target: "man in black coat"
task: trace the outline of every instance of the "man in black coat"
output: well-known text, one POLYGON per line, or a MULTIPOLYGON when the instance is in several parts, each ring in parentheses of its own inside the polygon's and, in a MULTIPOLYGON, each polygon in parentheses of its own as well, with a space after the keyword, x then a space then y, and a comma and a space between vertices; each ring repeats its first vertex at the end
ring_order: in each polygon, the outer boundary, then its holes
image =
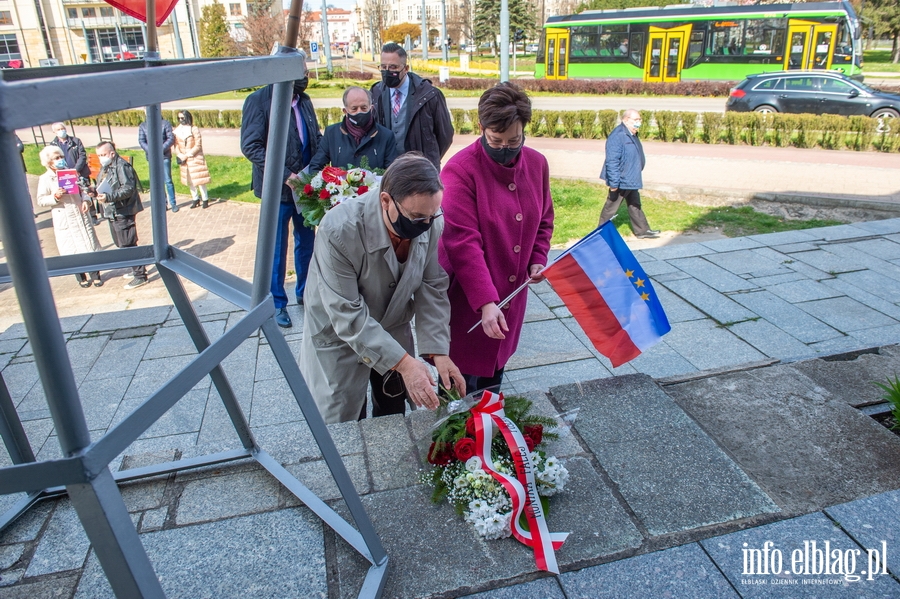
POLYGON ((87 181, 90 181, 90 167, 87 160, 87 155, 82 141, 76 137, 68 135, 66 125, 62 122, 56 122, 51 126, 55 136, 48 144, 60 148, 67 162, 67 168, 75 170, 79 176, 87 181))
MULTIPOLYGON (((114 207, 114 213, 109 221, 110 231, 116 246, 120 248, 138 246, 138 238, 135 221, 137 213, 144 210, 137 187, 137 176, 130 163, 118 155, 113 142, 103 142, 96 147, 96 152, 101 164, 101 170, 97 178, 99 188, 94 193, 97 199, 108 207, 114 207), (101 192, 108 187, 108 193, 101 192)), ((124 287, 129 290, 142 286, 148 282, 146 265, 132 266, 132 272, 123 276, 130 281, 124 287)))
POLYGON ((309 165, 310 172, 320 171, 326 166, 330 165, 341 168, 362 166, 363 157, 370 169, 386 169, 397 156, 396 144, 392 131, 374 121, 371 110, 371 95, 369 91, 352 85, 343 93, 344 115, 342 121, 326 127, 319 148, 309 165))
MULTIPOLYGON (((175 137, 173 127, 170 121, 162 119, 162 138, 163 160, 165 183, 169 206, 173 213, 178 212, 179 209, 176 202, 176 198, 173 180, 171 170, 172 154, 171 149, 175 143, 175 137)), ((138 138, 139 144, 143 150, 149 164, 149 148, 146 124, 146 120, 139 125, 138 138)))
POLYGON ((409 71, 406 51, 395 42, 383 45, 381 56, 381 67, 382 81, 372 87, 373 112, 378 123, 393 131, 397 145, 398 155, 410 151, 418 151, 426 157, 440 170, 442 158, 452 143, 453 129, 449 111, 443 94, 429 80, 425 80, 409 71))
MULTIPOLYGON (((286 309, 288 301, 284 286, 287 258, 287 240, 289 227, 293 222, 294 260, 297 279, 295 294, 298 305, 302 303, 309 263, 312 256, 315 235, 313 230, 304 226, 304 221, 294 202, 291 189, 287 184, 287 179, 296 178, 316 153, 321 136, 315 112, 309 96, 304 93, 309 80, 305 77, 295 81, 282 177, 283 182, 276 238, 271 288, 276 309, 276 321, 280 327, 291 327, 292 323, 286 309)), ((257 198, 261 197, 266 154, 273 86, 269 85, 248 96, 244 103, 241 128, 241 151, 252 164, 252 188, 257 198)))

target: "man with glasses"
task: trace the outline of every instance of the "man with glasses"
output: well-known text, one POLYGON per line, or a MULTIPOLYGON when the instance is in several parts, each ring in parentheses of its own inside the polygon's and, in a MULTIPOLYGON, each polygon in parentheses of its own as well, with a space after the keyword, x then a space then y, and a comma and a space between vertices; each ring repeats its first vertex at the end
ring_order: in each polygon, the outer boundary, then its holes
POLYGON ((321 221, 308 274, 303 337, 299 365, 326 424, 365 418, 367 411, 367 384, 372 384, 372 416, 404 414, 407 401, 416 407, 437 408, 438 400, 429 368, 415 356, 415 346, 422 357, 432 360, 442 385, 462 391, 466 383, 448 355, 450 305, 447 297, 448 277, 437 261, 437 246, 443 227, 441 206, 443 186, 432 163, 418 153, 408 153, 394 160, 377 188, 332 208, 321 221), (416 321, 416 341, 414 345, 411 324, 414 316, 416 321))
POLYGON ((382 81, 372 86, 373 113, 378 123, 392 130, 396 141, 398 154, 411 151, 421 152, 439 171, 441 159, 452 143, 453 129, 448 108, 443 94, 430 82, 409 71, 406 51, 394 42, 383 45, 380 66, 382 81))

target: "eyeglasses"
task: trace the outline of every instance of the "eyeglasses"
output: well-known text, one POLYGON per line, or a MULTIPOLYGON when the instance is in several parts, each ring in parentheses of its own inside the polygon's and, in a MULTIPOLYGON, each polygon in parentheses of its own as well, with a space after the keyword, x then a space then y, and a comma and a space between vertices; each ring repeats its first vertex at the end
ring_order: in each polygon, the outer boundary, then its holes
POLYGON ((402 214, 412 222, 416 224, 430 223, 435 219, 443 215, 443 209, 439 208, 437 212, 429 217, 411 218, 404 213, 399 204, 392 196, 391 198, 399 213, 402 214))
POLYGON ((490 140, 485 138, 488 146, 494 149, 516 149, 522 146, 523 142, 523 139, 513 140, 515 141, 504 144, 490 140))
POLYGON ((379 69, 383 71, 398 72, 402 71, 406 65, 388 65, 380 64, 379 69))

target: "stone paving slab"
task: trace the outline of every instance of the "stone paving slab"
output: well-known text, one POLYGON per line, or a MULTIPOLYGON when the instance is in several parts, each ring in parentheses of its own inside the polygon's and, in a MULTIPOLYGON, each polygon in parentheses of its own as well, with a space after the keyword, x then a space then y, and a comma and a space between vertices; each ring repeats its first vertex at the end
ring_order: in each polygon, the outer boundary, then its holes
POLYGON ((836 522, 859 544, 866 549, 874 549, 879 550, 883 573, 885 562, 887 570, 896 577, 900 574, 900 560, 897 553, 897 548, 900 544, 900 491, 894 491, 827 508, 824 512, 836 522), (886 563, 883 555, 882 542, 887 544, 887 554, 886 563))
POLYGON ((761 489, 646 375, 632 375, 551 389, 552 396, 566 409, 580 408, 574 427, 623 495, 625 500, 651 535, 662 535, 779 511, 777 507, 761 489))
POLYGON ((833 396, 792 366, 780 365, 767 368, 735 373, 668 386, 666 390, 736 461, 787 513, 803 513, 874 494, 900 488, 900 439, 869 418, 833 396))
MULTIPOLYGON (((880 575, 869 581, 867 575, 856 581, 851 581, 844 575, 813 574, 811 542, 815 541, 817 549, 822 549, 827 541, 832 550, 850 551, 862 549, 822 513, 814 513, 808 515, 705 540, 700 543, 722 572, 743 597, 750 599, 765 598, 800 598, 819 599, 855 597, 864 598, 884 598, 900 596, 900 585, 888 575, 880 575), (744 550, 763 549, 766 542, 772 542, 768 570, 756 569, 753 574, 745 574, 744 550), (797 550, 804 557, 804 541, 808 541, 809 569, 805 571, 806 557, 796 563, 791 560, 797 550), (780 568, 776 558, 771 558, 777 548, 782 558, 780 568), (772 568, 782 573, 772 575, 772 568)), ((862 570, 866 570, 865 552, 862 559, 857 559, 853 569, 859 577, 862 570)), ((848 570, 851 562, 847 561, 843 571, 848 570)))
POLYGON ((806 302, 830 298, 834 298, 843 295, 834 289, 819 282, 806 280, 801 280, 782 283, 768 286, 767 290, 781 298, 791 303, 806 302))
POLYGON ((716 290, 722 293, 755 289, 756 285, 744 279, 733 274, 727 270, 718 266, 702 257, 687 258, 671 260, 670 263, 716 290))
POLYGON ((852 359, 840 360, 810 360, 794 363, 792 368, 802 373, 816 384, 826 389, 835 397, 844 401, 851 406, 857 407, 882 401, 884 391, 872 383, 875 382, 886 383, 888 378, 900 373, 900 356, 892 355, 886 351, 880 351, 879 354, 862 354, 852 359))
MULTIPOLYGON (((718 253, 705 256, 706 260, 736 275, 744 275, 755 272, 770 272, 774 274, 789 271, 770 259, 750 251, 749 248, 763 247, 759 243, 753 242, 747 238, 736 238, 748 241, 747 249, 732 251, 724 251, 717 249, 718 253)), ((709 248, 713 244, 723 244, 719 241, 702 244, 709 248)))
POLYGON ((278 508, 280 503, 280 483, 265 470, 257 469, 250 472, 242 472, 204 478, 186 483, 178 505, 177 524, 181 525, 222 519, 278 508))
MULTIPOLYGON (((664 288, 670 290, 675 297, 683 298, 685 302, 697 307, 719 323, 739 322, 757 317, 756 314, 737 303, 728 296, 713 289, 697 279, 689 278, 663 282, 664 288)), ((670 319, 670 323, 682 322, 689 319, 678 318, 681 314, 676 310, 674 319, 670 319)), ((667 306, 664 302, 663 307, 668 312, 667 306)))
POLYGON ((543 578, 537 580, 508 587, 501 588, 462 597, 458 599, 566 599, 558 583, 555 578, 543 578))
POLYGON ((557 320, 526 323, 523 327, 518 348, 507 364, 506 370, 510 371, 518 369, 590 358, 591 354, 588 350, 566 327, 563 323, 557 320))
MULTIPOLYGON (((230 519, 194 526, 152 532, 139 535, 168 599, 220 599, 228 597, 252 597, 256 599, 281 599, 285 597, 327 598, 324 547, 321 524, 306 508, 296 508, 230 519)), ((79 584, 75 599, 102 599, 114 597, 97 559, 92 551, 79 584)))
POLYGON ((625 597, 632 599, 657 599, 661 597, 682 597, 696 599, 722 599, 739 597, 711 560, 696 543, 634 557, 561 575, 560 580, 568 599, 617 599, 625 597))
POLYGON ((892 326, 900 324, 899 322, 872 309, 850 298, 844 297, 836 297, 834 298, 804 302, 796 304, 797 307, 839 331, 846 333, 871 328, 892 326))
POLYGON ((756 291, 747 293, 733 294, 732 299, 789 334, 806 343, 821 341, 841 336, 841 333, 821 322, 795 306, 767 291, 756 291))
POLYGON ((704 320, 672 324, 672 330, 664 338, 667 344, 698 370, 714 369, 763 360, 765 356, 726 329, 715 325, 712 321, 704 320))
POLYGON ((74 508, 68 499, 63 499, 58 502, 45 532, 44 532, 26 571, 26 576, 31 577, 64 571, 78 569, 82 566, 89 550, 90 544, 74 508))
POLYGON ((830 287, 843 294, 871 308, 896 320, 900 320, 900 306, 888 300, 877 296, 848 282, 844 277, 848 275, 840 275, 834 279, 823 281, 823 284, 830 287))
POLYGON ((839 276, 839 280, 844 282, 861 290, 890 302, 895 302, 900 295, 900 283, 891 279, 880 276, 876 273, 871 271, 862 271, 847 273, 839 276))
POLYGON ((815 350, 763 319, 759 319, 735 323, 728 326, 728 330, 767 356, 772 357, 778 357, 782 359, 794 359, 816 355, 815 350))
MULTIPOLYGON (((536 572, 532 551, 512 538, 484 542, 447 504, 435 505, 430 502, 430 489, 418 486, 363 496, 362 501, 376 528, 394 565, 390 570, 383 597, 421 597, 444 594, 459 595, 483 590, 478 585, 496 585, 512 578, 536 572)), ((573 457, 567 464, 571 475, 565 491, 554 497, 547 520, 551 532, 571 532, 567 541, 556 554, 562 569, 590 560, 634 551, 641 543, 641 535, 587 460, 573 457)), ((339 538, 337 544, 337 564, 340 583, 339 597, 355 597, 365 572, 365 561, 339 538)))

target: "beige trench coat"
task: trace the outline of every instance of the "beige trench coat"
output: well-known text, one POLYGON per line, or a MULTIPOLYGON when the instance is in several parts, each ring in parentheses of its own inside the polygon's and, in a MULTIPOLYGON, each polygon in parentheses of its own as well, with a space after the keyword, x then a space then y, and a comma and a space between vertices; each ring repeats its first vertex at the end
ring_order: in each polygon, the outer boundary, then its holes
POLYGON ((406 264, 398 263, 384 222, 377 187, 358 198, 344 202, 327 213, 318 229, 304 296, 305 311, 303 337, 299 362, 300 369, 326 423, 356 420, 365 402, 370 368, 384 374, 398 364, 405 353, 415 354, 410 322, 415 315, 419 355, 447 354, 449 350, 449 322, 448 277, 437 261, 438 240, 443 229, 443 219, 438 219, 429 231, 412 240, 406 264))
POLYGON ((174 129, 176 140, 176 146, 175 151, 176 155, 188 155, 188 159, 180 165, 181 184, 186 185, 206 185, 210 183, 210 176, 207 164, 202 149, 202 140, 199 128, 195 126, 191 127, 180 125, 174 129))
POLYGON ((37 191, 38 206, 52 207, 51 214, 56 242, 60 255, 67 255, 99 251, 101 247, 93 226, 90 215, 81 211, 82 203, 90 200, 79 195, 65 194, 58 200, 54 194, 59 186, 56 171, 48 170, 40 176, 37 191))

